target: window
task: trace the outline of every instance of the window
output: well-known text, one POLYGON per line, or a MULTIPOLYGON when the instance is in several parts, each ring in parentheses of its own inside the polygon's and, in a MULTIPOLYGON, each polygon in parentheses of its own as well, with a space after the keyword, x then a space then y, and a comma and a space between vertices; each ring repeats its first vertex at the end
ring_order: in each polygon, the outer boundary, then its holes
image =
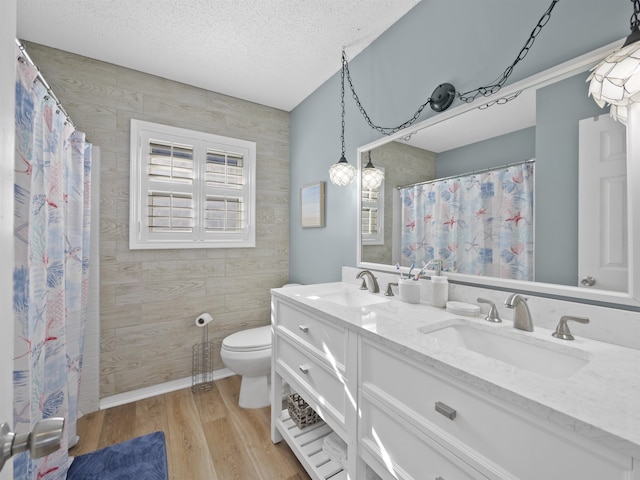
POLYGON ((366 190, 362 189, 362 198, 361 204, 362 208, 361 217, 361 223, 362 245, 384 245, 384 179, 381 184, 376 190, 366 190))
POLYGON ((255 170, 256 144, 252 142, 131 119, 130 219, 130 249, 170 248, 231 248, 255 246, 255 170))

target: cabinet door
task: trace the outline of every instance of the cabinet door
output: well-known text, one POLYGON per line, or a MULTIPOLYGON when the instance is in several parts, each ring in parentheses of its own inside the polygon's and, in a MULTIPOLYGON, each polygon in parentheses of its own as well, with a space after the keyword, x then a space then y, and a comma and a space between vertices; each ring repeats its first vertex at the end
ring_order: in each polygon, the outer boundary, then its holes
POLYGON ((389 478, 407 480, 487 480, 487 478, 427 436, 426 436, 372 398, 365 396, 361 397, 362 419, 360 425, 360 447, 363 458, 369 458, 378 474, 385 479, 389 478))
POLYGON ((376 343, 364 339, 361 343, 360 364, 361 371, 360 382, 361 390, 378 399, 390 409, 407 418, 416 418, 432 438, 489 478, 517 478, 521 480, 563 480, 567 479, 594 480, 626 480, 633 467, 631 458, 609 449, 566 428, 536 416, 501 399, 493 397, 431 368, 409 360, 402 354, 382 347, 376 343), (454 410, 456 414, 453 419, 436 410, 436 405, 454 410))
POLYGON ((294 306, 276 300, 276 326, 279 333, 300 343, 320 357, 325 359, 331 363, 336 364, 340 369, 344 370, 346 351, 346 345, 347 333, 345 328, 330 323, 294 306))

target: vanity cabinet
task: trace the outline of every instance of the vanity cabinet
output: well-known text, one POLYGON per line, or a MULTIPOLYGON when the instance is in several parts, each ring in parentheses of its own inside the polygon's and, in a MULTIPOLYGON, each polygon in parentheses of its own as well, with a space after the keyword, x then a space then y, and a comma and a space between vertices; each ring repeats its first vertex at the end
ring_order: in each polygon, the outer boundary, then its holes
MULTIPOLYGON (((273 331, 271 435, 274 442, 286 441, 314 480, 367 480, 378 477, 384 480, 640 480, 640 474, 630 453, 599 441, 593 432, 567 422, 562 425, 553 407, 555 399, 551 397, 543 404, 512 394, 491 383, 457 369, 429 354, 403 346, 402 339, 393 341, 339 317, 350 317, 334 308, 330 313, 295 298, 272 295, 272 321, 273 331), (284 386, 300 394, 324 420, 301 430, 295 425, 282 401, 284 386), (334 431, 347 443, 348 462, 346 466, 331 460, 322 449, 324 438, 334 431)), ((617 400, 612 392, 612 409, 617 400)), ((582 400, 576 392, 575 397, 577 404, 582 400)))
POLYGON ((358 440, 360 456, 384 479, 422 479, 455 480, 463 479, 528 480, 578 479, 583 480, 623 480, 632 478, 632 459, 585 438, 566 428, 557 426, 486 393, 455 380, 422 362, 418 362, 369 338, 361 338, 359 360, 360 372, 358 440))
POLYGON ((349 396, 354 399, 356 395, 349 392, 351 387, 347 370, 349 343, 356 345, 356 339, 347 329, 291 302, 274 297, 272 305, 273 348, 271 381, 272 403, 271 435, 273 441, 277 442, 284 438, 314 480, 347 480, 347 470, 341 464, 330 459, 321 448, 325 437, 335 431, 346 443, 348 439, 347 422, 355 426, 355 421, 348 419, 347 405, 353 405, 354 401, 349 402, 349 396), (310 406, 322 416, 322 422, 299 429, 290 417, 285 404, 280 408, 283 389, 298 392, 310 406))

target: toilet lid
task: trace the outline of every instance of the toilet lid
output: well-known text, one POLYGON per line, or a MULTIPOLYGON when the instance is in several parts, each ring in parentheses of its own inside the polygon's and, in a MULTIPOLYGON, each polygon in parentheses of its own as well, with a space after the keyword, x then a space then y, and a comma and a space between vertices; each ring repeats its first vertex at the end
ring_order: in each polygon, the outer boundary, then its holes
POLYGON ((234 333, 226 337, 223 341, 223 347, 228 350, 233 351, 249 351, 262 350, 271 348, 271 325, 267 325, 262 327, 252 328, 234 333))

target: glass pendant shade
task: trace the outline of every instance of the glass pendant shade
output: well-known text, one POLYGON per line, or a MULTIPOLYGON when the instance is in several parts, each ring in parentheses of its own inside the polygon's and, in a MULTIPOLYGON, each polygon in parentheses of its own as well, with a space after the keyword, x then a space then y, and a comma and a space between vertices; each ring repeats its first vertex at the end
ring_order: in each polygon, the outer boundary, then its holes
POLYGON ((362 186, 363 190, 375 190, 380 187, 384 178, 384 174, 383 171, 375 167, 370 163, 362 171, 362 186), (371 165, 371 167, 368 166, 371 165))
POLYGON ((626 125, 627 111, 628 104, 640 102, 640 41, 635 41, 614 52, 593 68, 587 81, 590 81, 589 93, 601 108, 605 107, 607 104, 611 105, 611 117, 626 125))
POLYGON ((344 156, 342 156, 338 163, 332 165, 329 170, 329 175, 331 183, 340 186, 345 186, 351 184, 355 178, 356 174, 356 168, 349 164, 344 156))
POLYGON ((375 190, 379 188, 384 178, 384 172, 374 166, 371 160, 370 152, 367 152, 368 156, 368 161, 366 165, 362 170, 362 190, 375 190))

